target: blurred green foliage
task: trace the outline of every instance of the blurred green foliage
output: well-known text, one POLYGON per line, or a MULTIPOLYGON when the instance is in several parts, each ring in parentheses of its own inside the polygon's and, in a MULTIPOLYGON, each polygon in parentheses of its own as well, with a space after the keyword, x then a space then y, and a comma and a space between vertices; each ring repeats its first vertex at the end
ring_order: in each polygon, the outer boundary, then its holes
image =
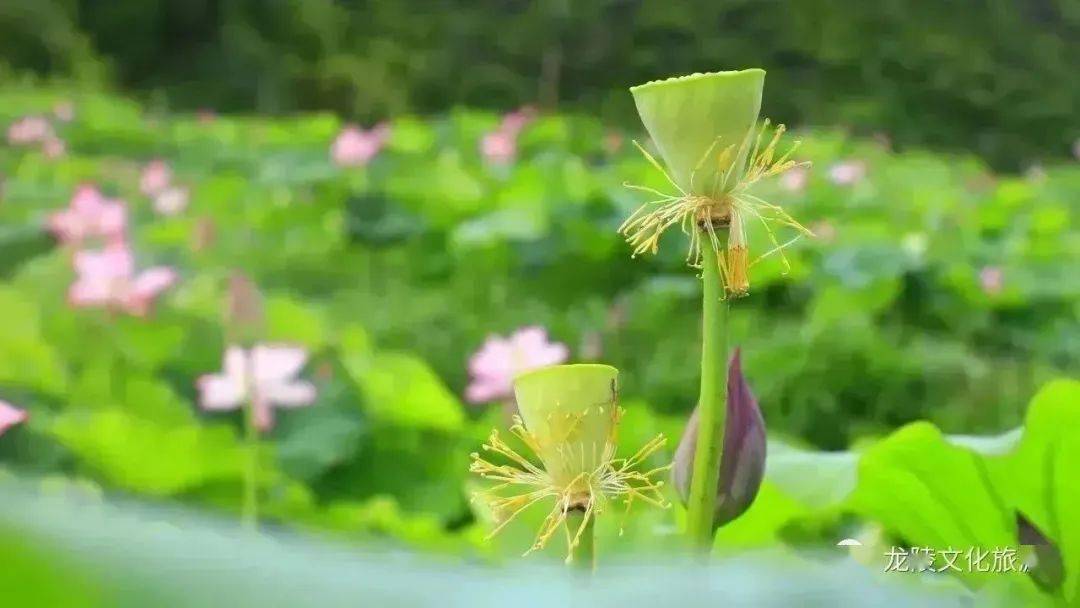
POLYGON ((93 2, 88 0, 7 0, 0 9, 0 62, 16 71, 118 84, 137 91, 154 103, 189 109, 209 107, 224 111, 332 110, 365 120, 408 112, 442 112, 458 104, 499 109, 532 102, 583 109, 629 126, 636 122, 626 86, 673 74, 759 66, 770 70, 765 114, 788 124, 850 125, 866 132, 884 132, 900 146, 930 146, 974 151, 1001 167, 1015 168, 1066 155, 1078 135, 1074 121, 1080 104, 1080 81, 1073 76, 1080 51, 1080 12, 1074 0, 917 2, 840 0, 643 2, 639 0, 568 0, 413 3, 348 0, 173 0, 93 2))

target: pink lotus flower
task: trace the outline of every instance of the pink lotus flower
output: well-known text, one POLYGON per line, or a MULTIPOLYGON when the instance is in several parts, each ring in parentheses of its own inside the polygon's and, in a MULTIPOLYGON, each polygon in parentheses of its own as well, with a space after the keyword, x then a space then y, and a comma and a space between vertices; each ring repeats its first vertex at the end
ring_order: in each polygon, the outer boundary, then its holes
POLYGON ((170 186, 172 178, 172 170, 164 160, 156 159, 149 162, 143 169, 140 176, 140 190, 144 195, 153 197, 163 192, 170 186))
POLYGON ((60 122, 69 122, 74 119, 75 111, 75 105, 70 101, 63 101, 54 105, 53 110, 54 115, 60 122))
POLYGON ((513 161, 517 153, 517 139, 522 129, 535 118, 536 111, 532 108, 527 106, 505 115, 497 128, 485 134, 480 143, 480 151, 487 162, 494 164, 507 164, 513 161))
POLYGON ((609 154, 613 155, 620 151, 623 145, 624 141, 622 134, 616 131, 608 131, 605 135, 603 141, 603 149, 609 154))
POLYGON ((78 251, 73 259, 77 277, 68 292, 69 302, 76 307, 105 307, 137 316, 146 316, 160 293, 174 284, 178 276, 173 269, 163 266, 152 267, 136 274, 132 255, 125 243, 118 242, 110 244, 100 251, 78 251))
POLYGON ((42 142, 54 136, 53 130, 51 124, 44 118, 40 116, 27 116, 17 120, 9 126, 7 133, 7 138, 10 145, 28 145, 42 142))
POLYGON ((316 399, 316 388, 309 382, 294 378, 306 363, 307 353, 302 347, 285 345, 257 345, 248 351, 236 345, 226 348, 222 373, 202 375, 196 382, 200 395, 200 408, 209 411, 220 411, 237 409, 250 400, 255 427, 262 431, 268 431, 274 424, 272 407, 296 408, 311 405, 316 399))
POLYGON ((89 238, 99 237, 111 240, 122 240, 126 226, 126 210, 123 201, 106 199, 95 187, 87 185, 79 188, 75 191, 68 208, 52 214, 48 220, 48 227, 60 241, 66 244, 78 244, 89 238))
POLYGON ((505 115, 501 124, 500 129, 505 132, 512 135, 518 135, 522 129, 535 119, 536 111, 532 106, 525 106, 505 115))
POLYGON ((781 185, 787 190, 791 192, 802 192, 805 188, 809 179, 809 170, 804 166, 799 166, 791 169, 784 173, 781 178, 781 185))
POLYGON ((979 280, 980 286, 984 293, 991 296, 999 294, 1002 290, 1004 285, 1004 275, 1002 269, 996 266, 986 266, 981 269, 979 273, 979 280))
POLYGON ((179 187, 170 187, 156 195, 153 202, 154 209, 158 214, 166 216, 174 216, 182 212, 187 207, 189 200, 188 192, 185 188, 179 187))
POLYGON ((501 130, 495 130, 484 135, 481 141, 481 153, 488 163, 495 164, 508 164, 516 157, 517 149, 516 136, 506 133, 501 130))
POLYGON ((844 161, 833 165, 829 171, 829 178, 834 184, 841 185, 852 185, 859 182, 865 177, 867 168, 863 161, 853 160, 855 161, 844 161))
POLYGON ((333 161, 341 167, 348 167, 363 166, 369 163, 383 148, 390 135, 390 127, 385 123, 381 123, 366 131, 353 125, 348 126, 340 132, 332 145, 331 154, 333 161))
POLYGON ((824 220, 820 220, 811 225, 811 230, 815 236, 817 238, 826 243, 830 243, 834 241, 837 235, 837 229, 831 222, 824 220))
POLYGON ((13 426, 24 422, 28 417, 28 413, 24 410, 19 409, 4 401, 0 400, 0 435, 13 426))
POLYGON ((42 151, 45 157, 51 160, 63 157, 66 153, 66 146, 65 142, 57 137, 50 137, 42 143, 42 151))
POLYGON ((532 326, 520 329, 508 338, 490 335, 480 349, 469 359, 469 371, 473 380, 466 390, 466 397, 470 402, 479 403, 508 398, 513 395, 512 380, 519 374, 536 368, 563 363, 570 356, 567 347, 560 343, 550 343, 546 332, 542 327, 532 326))

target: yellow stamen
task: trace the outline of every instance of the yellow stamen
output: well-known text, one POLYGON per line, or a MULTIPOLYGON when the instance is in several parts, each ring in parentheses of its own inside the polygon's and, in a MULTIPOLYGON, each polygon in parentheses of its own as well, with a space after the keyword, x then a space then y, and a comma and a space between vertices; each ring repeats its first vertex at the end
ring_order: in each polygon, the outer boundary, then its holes
MULTIPOLYGON (((657 252, 662 235, 672 226, 679 225, 690 241, 687 254, 687 264, 700 269, 702 240, 715 251, 726 292, 730 295, 744 295, 749 289, 748 268, 769 255, 779 252, 786 272, 790 267, 784 250, 804 235, 813 236, 812 232, 794 219, 781 208, 750 193, 749 189, 759 181, 810 163, 789 160, 799 145, 798 140, 785 152, 777 157, 777 148, 785 129, 784 125, 777 126, 767 141, 765 136, 770 124, 767 118, 759 128, 751 129, 739 146, 729 145, 718 153, 717 161, 722 177, 708 189, 708 196, 685 191, 677 184, 654 157, 634 142, 649 163, 659 171, 676 190, 676 194, 667 194, 647 187, 625 184, 629 188, 645 192, 657 198, 642 204, 618 229, 632 247, 633 255, 657 252), (750 263, 746 242, 744 220, 754 218, 762 223, 773 247, 750 263), (776 238, 772 224, 794 228, 799 234, 794 238, 781 244, 776 238), (724 254, 716 228, 729 227, 728 251, 724 254), (738 167, 737 158, 746 156, 745 165, 738 167)), ((710 157, 717 146, 715 141, 699 161, 698 168, 710 157)), ((690 175, 690 190, 694 192, 696 168, 690 175)))
MULTIPOLYGON (((555 497, 554 505, 543 521, 532 545, 525 554, 541 549, 567 520, 568 514, 575 509, 583 510, 585 515, 575 531, 567 529, 568 560, 579 543, 589 521, 602 511, 607 501, 621 499, 626 503, 628 513, 632 501, 636 499, 663 508, 670 506, 662 495, 663 482, 653 479, 670 468, 670 464, 642 472, 634 469, 667 444, 662 434, 657 436, 628 458, 614 458, 618 422, 623 411, 616 406, 611 408, 613 422, 610 434, 599 453, 600 459, 595 468, 582 470, 572 477, 564 476, 565 470, 549 471, 540 468, 500 439, 497 429, 493 430, 483 449, 509 460, 513 464, 494 464, 477 453, 471 454, 470 472, 501 483, 474 493, 473 498, 486 502, 497 523, 488 537, 494 536, 526 509, 547 498, 555 497), (522 490, 506 495, 513 488, 522 486, 522 490), (557 483, 556 478, 570 481, 557 483)), ((541 445, 536 436, 531 433, 517 420, 511 431, 535 454, 540 454, 541 445)), ((570 444, 565 444, 566 450, 563 467, 579 464, 570 451, 570 444)), ((587 457, 582 446, 579 462, 584 463, 587 457)), ((596 455, 598 446, 594 445, 591 451, 596 455)))

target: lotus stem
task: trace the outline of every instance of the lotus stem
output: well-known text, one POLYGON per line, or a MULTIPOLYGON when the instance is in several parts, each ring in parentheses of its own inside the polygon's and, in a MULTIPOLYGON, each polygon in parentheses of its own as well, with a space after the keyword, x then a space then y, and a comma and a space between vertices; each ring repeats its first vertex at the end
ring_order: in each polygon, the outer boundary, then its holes
MULTIPOLYGON (((703 300, 703 326, 701 372, 699 400, 700 421, 688 505, 687 536, 691 546, 707 554, 712 547, 714 528, 713 523, 722 450, 726 418, 728 307, 720 265, 716 250, 707 246, 702 248, 703 300)), ((726 240, 726 229, 716 235, 726 240)))
POLYGON ((585 522, 585 511, 581 509, 574 509, 567 514, 566 527, 572 535, 584 524, 585 528, 577 545, 572 548, 568 563, 573 567, 589 573, 594 572, 596 563, 595 552, 595 534, 594 527, 595 517, 591 517, 585 522))

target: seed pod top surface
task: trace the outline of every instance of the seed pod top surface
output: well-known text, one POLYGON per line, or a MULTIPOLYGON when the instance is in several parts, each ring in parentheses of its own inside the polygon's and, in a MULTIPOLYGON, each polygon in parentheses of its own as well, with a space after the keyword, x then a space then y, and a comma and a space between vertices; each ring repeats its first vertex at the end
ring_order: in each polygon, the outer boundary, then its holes
POLYGON ((759 115, 765 74, 765 70, 753 69, 696 74, 651 82, 630 88, 643 123, 667 164, 676 183, 687 193, 705 196, 711 195, 714 184, 718 183, 730 162, 745 163, 745 152, 725 159, 718 158, 729 145, 739 146, 755 125, 759 115))
POLYGON ((590 473, 597 469, 605 457, 605 446, 613 443, 617 413, 617 369, 611 366, 595 364, 553 366, 522 374, 514 382, 516 401, 526 427, 535 439, 538 453, 547 471, 557 483, 568 482, 582 473, 590 473))

